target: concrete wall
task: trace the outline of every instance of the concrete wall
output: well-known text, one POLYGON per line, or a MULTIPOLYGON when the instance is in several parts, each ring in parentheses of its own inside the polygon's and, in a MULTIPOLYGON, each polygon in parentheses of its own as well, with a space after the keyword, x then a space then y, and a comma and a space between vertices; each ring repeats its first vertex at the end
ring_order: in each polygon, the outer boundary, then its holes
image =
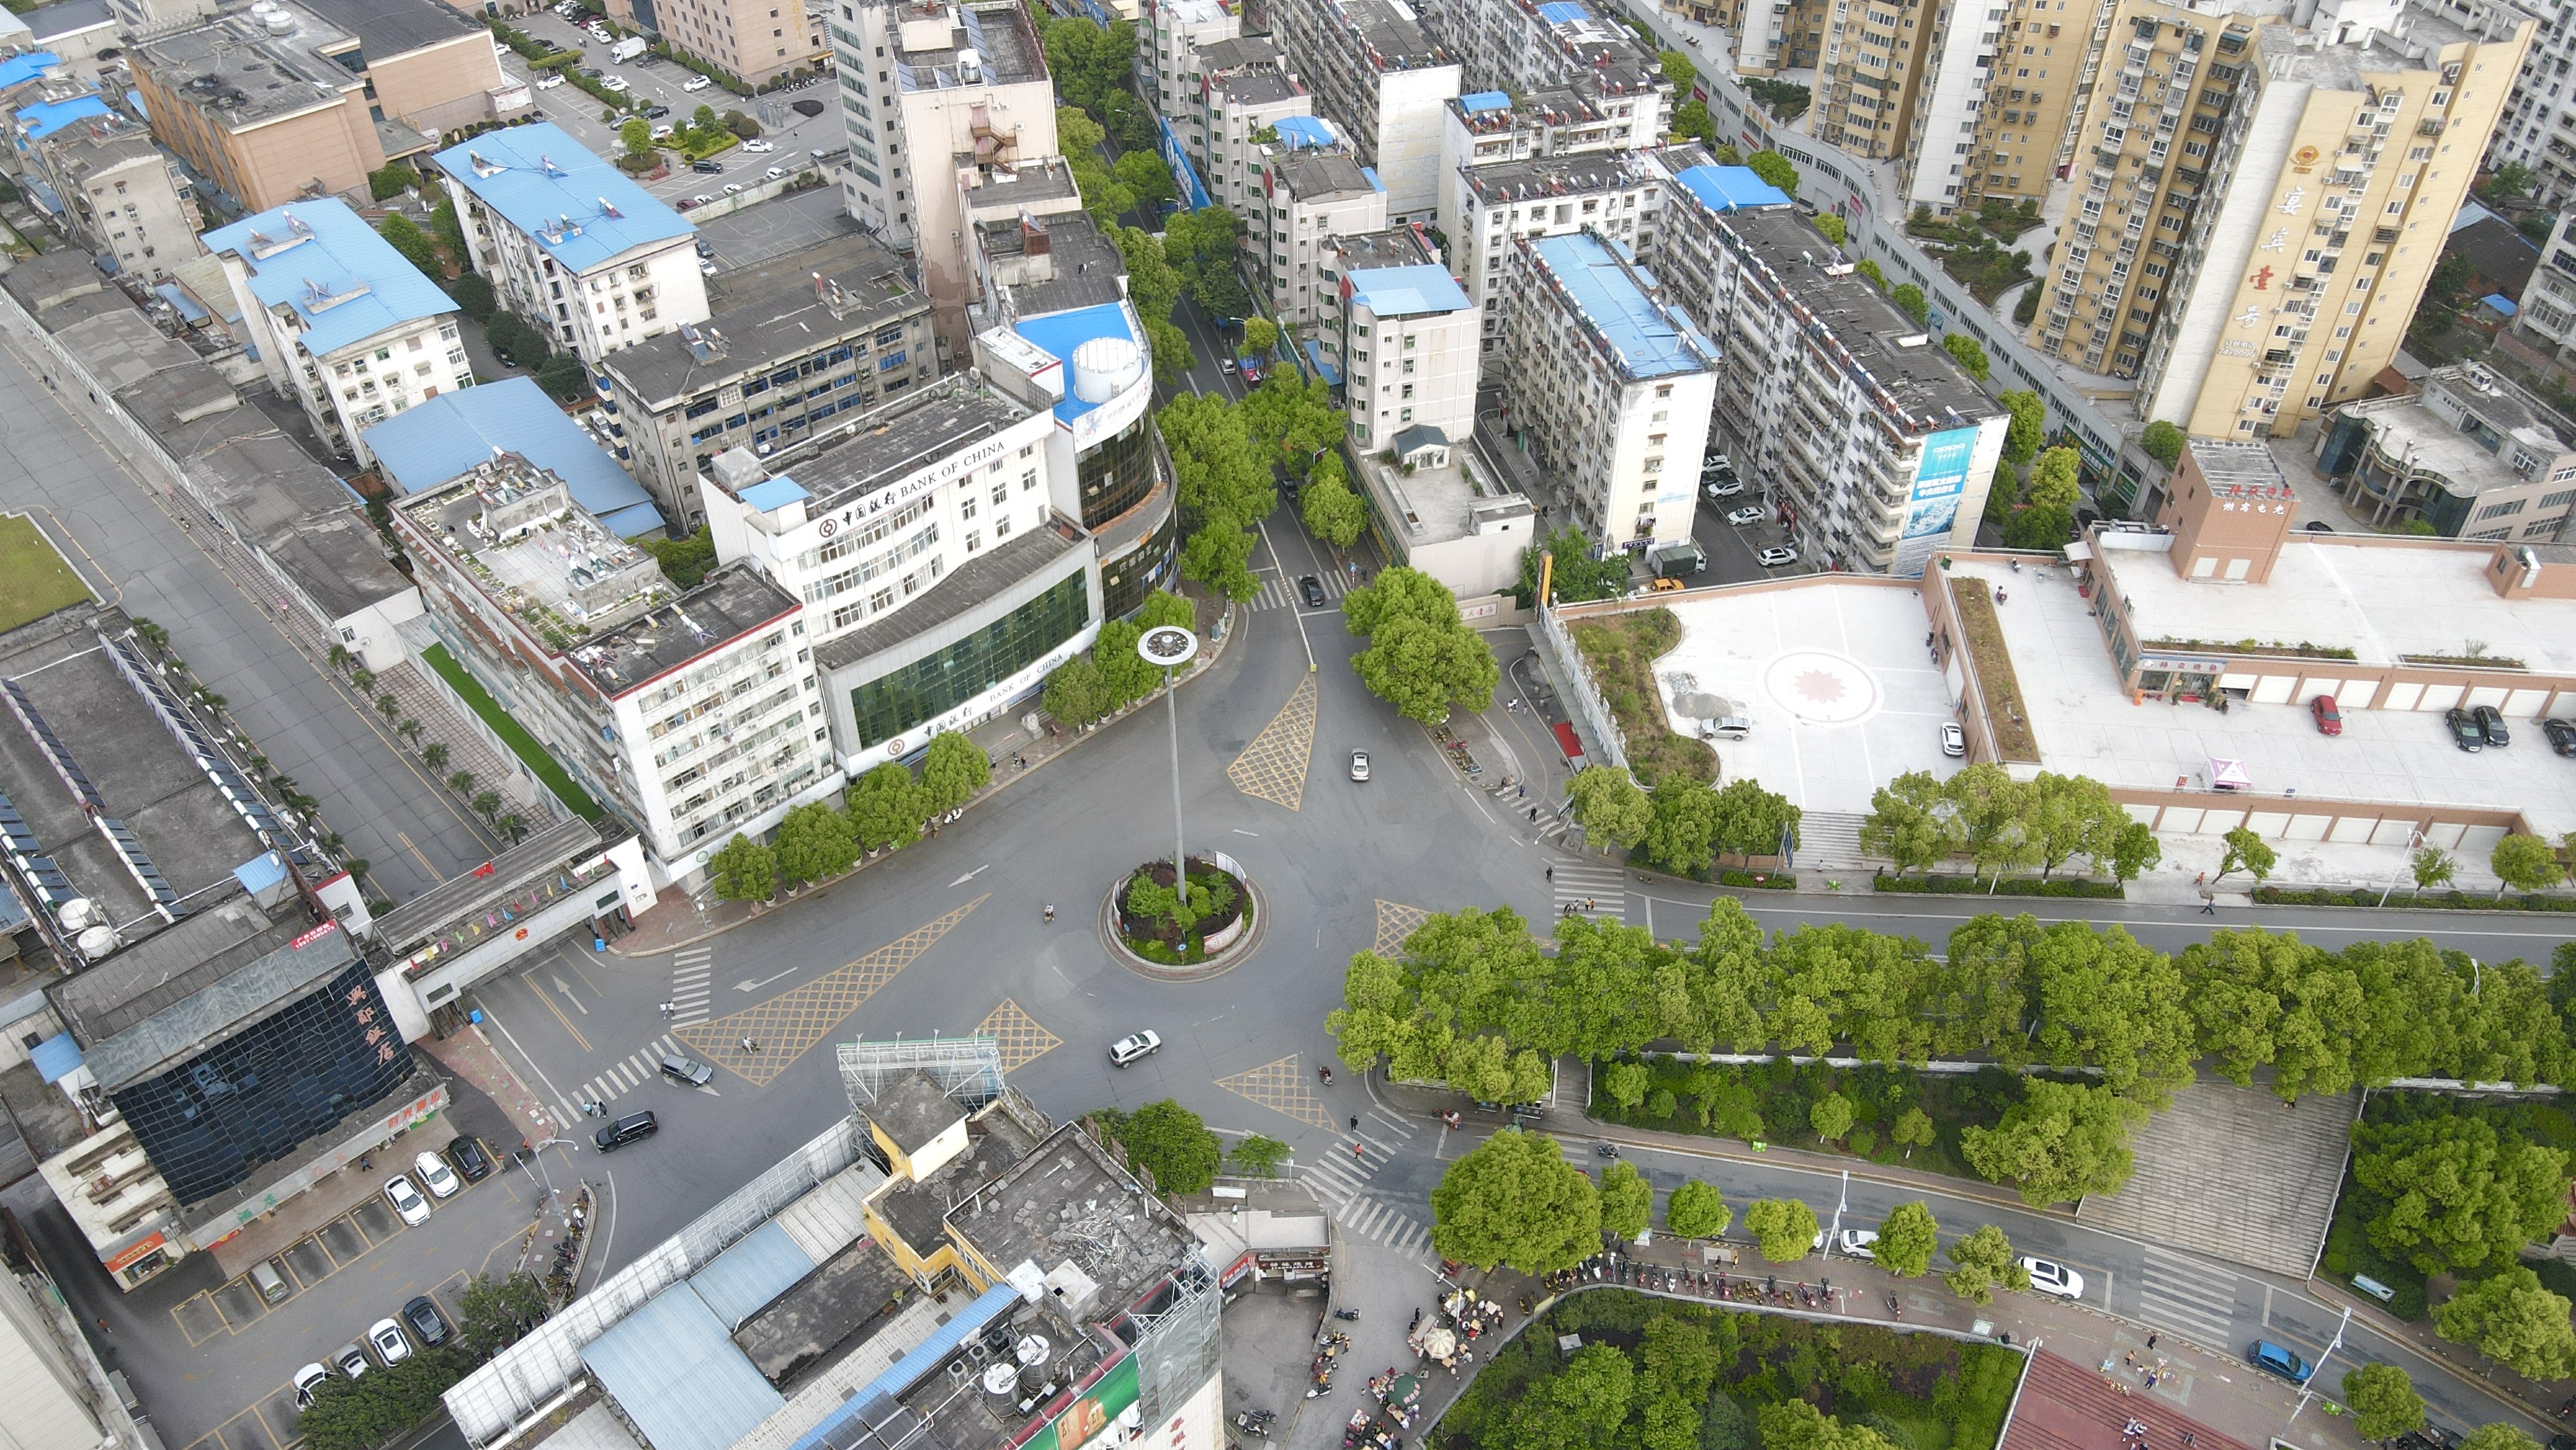
POLYGON ((387 58, 369 57, 367 76, 375 86, 377 102, 388 116, 436 130, 490 117, 487 93, 507 83, 488 33, 460 28, 455 38, 387 58), (460 102, 468 107, 466 114, 456 111, 460 102))

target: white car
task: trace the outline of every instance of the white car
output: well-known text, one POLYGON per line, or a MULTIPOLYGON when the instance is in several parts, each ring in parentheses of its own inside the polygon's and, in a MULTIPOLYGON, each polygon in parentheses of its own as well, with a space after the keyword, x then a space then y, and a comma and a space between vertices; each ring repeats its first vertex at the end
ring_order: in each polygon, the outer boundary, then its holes
POLYGON ((1759 523, 1764 518, 1764 509, 1749 505, 1732 510, 1725 515, 1726 522, 1739 527, 1759 523))
POLYGON ((713 83, 711 78, 702 74, 693 77, 682 85, 683 91, 693 93, 710 87, 713 83))
POLYGON ((1351 754, 1350 775, 1354 782, 1368 782, 1371 773, 1370 758, 1366 751, 1354 749, 1351 754))
POLYGON ((564 79, 560 71, 549 71, 535 80, 534 85, 536 89, 550 89, 559 87, 564 84, 564 79))
POLYGON ((775 180, 784 178, 787 174, 782 167, 772 166, 765 170, 765 180, 775 180))
POLYGON ((1148 1028, 1121 1039, 1110 1047, 1109 1056, 1114 1066, 1123 1068, 1158 1051, 1162 1044, 1158 1033, 1148 1028))
POLYGON ((1742 483, 1731 474, 1722 478, 1713 479, 1704 483, 1703 490, 1704 496, 1713 501, 1740 495, 1744 489, 1742 483))
POLYGON ((713 197, 702 193, 693 196, 690 203, 694 206, 702 206, 712 203, 713 197))
POLYGON ((1842 1229, 1837 1236, 1836 1242, 1837 1250, 1847 1257, 1863 1260, 1874 1260, 1873 1245, 1880 1239, 1876 1231, 1853 1229, 1842 1229))
POLYGON ((776 148, 773 143, 761 140, 750 140, 742 143, 740 149, 747 153, 758 154, 774 152, 776 148))
POLYGON ((461 1185, 445 1161, 436 1152, 424 1151, 415 1156, 415 1171, 432 1196, 439 1199, 451 1197, 459 1191, 461 1185))
POLYGON ((614 75, 608 75, 601 80, 602 88, 614 93, 623 93, 629 88, 629 84, 622 76, 614 75))
POLYGON ((431 1213, 431 1208, 407 1175, 398 1174, 386 1183, 383 1190, 385 1196, 406 1224, 416 1226, 426 1221, 431 1213))
POLYGON ((314 1389, 329 1377, 329 1369, 319 1362, 308 1364, 297 1370, 293 1378, 295 1400, 299 1408, 310 1408, 314 1389))
POLYGON ((1966 740, 1962 726, 1955 722, 1945 722, 1940 728, 1940 740, 1942 752, 1947 758, 1964 758, 1967 753, 1966 740))
POLYGON ((702 276, 711 278, 717 275, 719 269, 716 263, 711 260, 702 260, 700 266, 702 276))
POLYGON ((389 1317, 380 1320, 370 1327, 367 1338, 370 1345, 388 1368, 411 1356, 412 1348, 397 1321, 389 1317))
POLYGON ((1757 555, 1757 563, 1766 568, 1785 566, 1795 563, 1798 557, 1797 552, 1793 547, 1774 546, 1761 549, 1757 555))
POLYGON ((741 193, 745 188, 739 183, 726 183, 723 188, 725 194, 732 195, 741 193))
POLYGON ((1732 469, 1731 459, 1722 452, 1711 452, 1704 457, 1703 466, 1704 473, 1732 469))
POLYGON ((2016 1261, 2029 1274, 2032 1291, 2072 1300, 2081 1299, 2086 1282, 2078 1271, 2056 1262, 2024 1255, 2016 1261))

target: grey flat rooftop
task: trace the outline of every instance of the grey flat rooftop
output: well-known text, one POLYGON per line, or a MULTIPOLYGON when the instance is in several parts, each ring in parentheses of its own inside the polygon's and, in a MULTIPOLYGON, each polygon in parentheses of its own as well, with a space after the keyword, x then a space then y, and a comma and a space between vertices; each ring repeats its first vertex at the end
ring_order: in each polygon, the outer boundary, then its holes
POLYGON ((788 1391, 830 1360, 843 1345, 868 1339, 903 1307, 900 1297, 913 1289, 911 1278, 872 1240, 862 1236, 735 1330, 733 1341, 772 1384, 788 1391))
POLYGON ((1044 527, 1023 530, 1006 542, 968 558, 913 601, 861 629, 835 638, 815 649, 815 664, 829 671, 853 665, 976 608, 1020 580, 1039 572, 1064 554, 1081 546, 1086 535, 1059 519, 1044 527))
POLYGON ((23 14, 20 18, 25 22, 34 38, 40 41, 114 22, 115 17, 106 0, 65 0, 23 14))
POLYGON ((145 129, 128 123, 102 128, 103 118, 93 118, 72 129, 47 138, 39 144, 52 151, 59 174, 76 182, 93 174, 143 159, 166 163, 166 157, 145 129))
POLYGON ((976 384, 971 375, 959 375, 886 410, 869 433, 838 441, 810 458, 790 463, 772 460, 773 471, 793 477, 814 498, 808 507, 809 517, 819 517, 893 485, 916 472, 1000 432, 1027 417, 1029 410, 976 384))
POLYGON ((970 1110, 944 1093, 927 1075, 916 1071, 894 1082, 861 1111, 870 1122, 908 1155, 927 1145, 939 1134, 967 1116, 970 1110))
POLYGON ((711 314, 696 343, 676 330, 610 354, 604 366, 653 407, 666 406, 712 387, 788 363, 848 338, 863 337, 904 316, 929 310, 929 298, 911 285, 903 260, 874 237, 861 234, 838 237, 709 279, 707 289, 711 314), (816 273, 838 289, 817 286, 816 273))
POLYGON ((361 85, 359 76, 316 53, 316 47, 345 45, 352 37, 315 19, 303 23, 293 37, 271 38, 257 20, 244 11, 137 47, 138 65, 216 124, 232 128, 253 125, 334 100, 345 90, 361 85))
POLYGON ((872 1200, 877 1211, 914 1250, 926 1254, 945 1241, 945 1225, 953 1208, 968 1200, 1024 1157, 1037 1143, 1005 1114, 989 1113, 969 1125, 969 1148, 923 1181, 894 1180, 872 1200))
POLYGON ((295 5, 320 17, 323 21, 358 38, 370 65, 416 50, 457 39, 461 35, 484 33, 484 27, 440 0, 290 0, 295 5))
POLYGON ((982 216, 1033 208, 1046 213, 1065 210, 1057 203, 1079 198, 1079 190, 1068 165, 1060 158, 1050 157, 1003 172, 984 172, 978 185, 960 194, 971 215, 982 216))
POLYGON ((235 894, 47 990, 67 1026, 84 1045, 104 1042, 287 943, 305 927, 300 914, 280 923, 248 896, 235 894))
POLYGON ((1214 88, 1224 92, 1233 105, 1245 107, 1280 104, 1300 96, 1303 91, 1275 64, 1242 65, 1222 75, 1213 77, 1211 82, 1214 88))
POLYGON ((1479 198, 1490 204, 1526 200, 1546 201, 1651 184, 1651 172, 1628 152, 1590 152, 1503 161, 1462 168, 1462 176, 1479 198))
POLYGON ((1046 1269, 1069 1261, 1079 1267, 1100 1287, 1101 1295, 1093 1317, 1106 1317, 1126 1308, 1190 1257, 1197 1241, 1176 1213, 1142 1188, 1077 1122, 1059 1128, 952 1214, 957 1229, 997 1267, 1031 1261, 1046 1269))
MULTIPOLYGON (((2288 1111, 2259 1078, 2249 1089, 2207 1076, 2177 1094, 2173 1105, 2133 1130, 2134 1173, 2119 1195, 2083 1199, 2078 1219, 2116 1232, 2301 1279, 2307 1275, 2325 1235, 2340 1186, 2358 1099, 2354 1093, 2304 1096, 2288 1111)), ((2187 1323, 2160 1324, 2215 1349, 2234 1349, 2229 1341, 2207 1344, 2208 1332, 2187 1323)))
POLYGON ((1211 75, 1243 66, 1277 63, 1281 52, 1268 36, 1238 36, 1198 46, 1201 73, 1211 75))
POLYGON ((1361 56, 1362 63, 1382 71, 1403 71, 1458 63, 1455 56, 1439 45, 1410 12, 1384 0, 1339 0, 1337 8, 1349 26, 1367 41, 1368 51, 1361 56))
MULTIPOLYGON (((1017 283, 1010 288, 1010 311, 1017 317, 1036 317, 1119 302, 1124 296, 1125 257, 1086 212, 1075 212, 1043 218, 1038 224, 1048 240, 1055 268, 1052 280, 1017 283)), ((1008 240, 1014 244, 1023 240, 1014 226, 1008 240)))
POLYGON ((1424 240, 1413 227, 1406 225, 1365 233, 1355 233, 1334 237, 1328 244, 1341 255, 1346 273, 1421 265, 1436 265, 1436 260, 1424 240))
POLYGON ((2444 368, 2427 375, 2417 393, 2354 403, 2344 411, 2367 421, 2380 451, 2404 456, 2413 469, 2441 476, 2453 494, 2470 497, 2490 489, 2515 488, 2530 483, 2498 451, 2507 438, 2540 456, 2544 468, 2576 445, 2576 430, 2520 388, 2473 365, 2466 368, 2444 368), (2493 449, 2444 415, 2451 409, 2463 410, 2471 423, 2494 434, 2499 444, 2493 449))
POLYGON ((894 7, 901 21, 946 20, 953 14, 958 16, 942 44, 923 50, 899 50, 896 58, 908 68, 904 77, 907 88, 919 84, 918 72, 934 69, 953 71, 958 51, 975 48, 972 42, 980 36, 984 70, 979 84, 1003 85, 1048 79, 1043 47, 1025 10, 1014 4, 972 5, 955 12, 948 6, 911 4, 894 7))
POLYGON ((781 619, 799 604, 762 569, 740 562, 709 574, 696 589, 628 624, 590 638, 584 645, 585 657, 593 647, 603 653, 596 657, 577 659, 575 664, 601 689, 612 696, 621 695, 726 644, 781 619))
POLYGON ((1293 198, 1309 203, 1349 196, 1365 195, 1378 189, 1354 157, 1341 151, 1324 152, 1301 150, 1284 157, 1278 164, 1278 172, 1285 188, 1293 198))
MULTIPOLYGON (((530 883, 597 854, 603 846, 601 827, 574 816, 548 827, 493 858, 490 873, 464 873, 450 878, 375 919, 375 937, 399 959, 410 949, 466 915, 486 909, 523 890, 530 883)), ((614 826, 614 817, 603 817, 603 824, 614 826)))
MULTIPOLYGON (((1391 506, 1384 512, 1396 522, 1410 547, 1419 548, 1468 536, 1480 519, 1527 518, 1536 513, 1528 498, 1516 492, 1484 492, 1455 460, 1443 469, 1417 468, 1408 475, 1371 459, 1365 464, 1370 490, 1388 495, 1391 506)), ((1408 444, 1401 433, 1396 444, 1400 456, 1408 444)), ((1449 440, 1455 451, 1463 441, 1449 440)))
POLYGON ((1773 207, 1737 209, 1718 218, 1760 256, 1862 367, 1868 370, 1906 412, 1925 427, 1954 427, 1999 414, 2000 408, 1947 351, 1936 343, 1900 344, 1900 339, 1924 335, 1924 329, 1858 273, 1830 276, 1805 260, 1838 255, 1811 222, 1791 208, 1773 207))
POLYGON ((356 960, 352 939, 345 930, 332 930, 307 938, 300 931, 308 923, 290 920, 274 930, 295 932, 288 940, 206 982, 102 1042, 85 1044, 86 1063, 104 1091, 111 1092, 159 1071, 308 994, 310 990, 356 960))

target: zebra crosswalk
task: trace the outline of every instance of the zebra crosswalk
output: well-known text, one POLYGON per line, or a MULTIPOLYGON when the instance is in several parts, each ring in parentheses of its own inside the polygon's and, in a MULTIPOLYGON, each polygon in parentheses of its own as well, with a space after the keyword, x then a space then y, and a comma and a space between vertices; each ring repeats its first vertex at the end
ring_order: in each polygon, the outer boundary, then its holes
POLYGON ((1356 1128, 1345 1130, 1319 1162, 1303 1166, 1301 1175, 1344 1232, 1427 1262, 1430 1251, 1430 1232, 1421 1215, 1424 1207, 1370 1190, 1370 1180, 1416 1132, 1418 1126, 1381 1107, 1372 1106, 1356 1128))
POLYGON ((1556 915, 1583 915, 1598 920, 1624 922, 1627 896, 1623 871, 1618 866, 1561 859, 1553 863, 1551 883, 1556 915))
POLYGON ((669 998, 671 1023, 676 1027, 684 1027, 707 1019, 710 1015, 712 946, 699 946, 681 950, 674 954, 669 998))
POLYGON ((2151 1326, 2175 1333, 2205 1347, 2225 1349, 2234 1343, 2235 1299, 2240 1276, 2201 1261, 2146 1245, 2140 1295, 2140 1318, 2151 1326))
POLYGON ((616 1062, 581 1086, 574 1102, 557 1104, 564 1110, 566 1121, 577 1121, 582 1115, 578 1108, 582 1102, 595 1102, 605 1105, 651 1081, 658 1075, 662 1055, 687 1056, 687 1052, 666 1034, 616 1062))
MULTIPOLYGON (((1283 572, 1266 578, 1249 607, 1254 612, 1284 607, 1306 607, 1299 584, 1302 575, 1290 575, 1283 572)), ((1314 571, 1328 602, 1339 599, 1349 588, 1349 578, 1345 572, 1328 568, 1314 571)))

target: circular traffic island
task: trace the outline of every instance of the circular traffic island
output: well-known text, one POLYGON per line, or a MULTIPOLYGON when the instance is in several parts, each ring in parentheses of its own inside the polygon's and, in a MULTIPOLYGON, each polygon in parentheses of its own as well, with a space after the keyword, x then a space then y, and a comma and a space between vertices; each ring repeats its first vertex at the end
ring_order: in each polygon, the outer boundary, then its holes
POLYGON ((1117 954, 1136 970, 1161 979, 1187 980, 1216 975, 1250 954, 1257 943, 1256 924, 1264 913, 1259 891, 1233 861, 1193 855, 1188 858, 1188 898, 1185 906, 1175 893, 1172 861, 1160 859, 1144 863, 1121 879, 1104 905, 1104 931, 1117 954))

